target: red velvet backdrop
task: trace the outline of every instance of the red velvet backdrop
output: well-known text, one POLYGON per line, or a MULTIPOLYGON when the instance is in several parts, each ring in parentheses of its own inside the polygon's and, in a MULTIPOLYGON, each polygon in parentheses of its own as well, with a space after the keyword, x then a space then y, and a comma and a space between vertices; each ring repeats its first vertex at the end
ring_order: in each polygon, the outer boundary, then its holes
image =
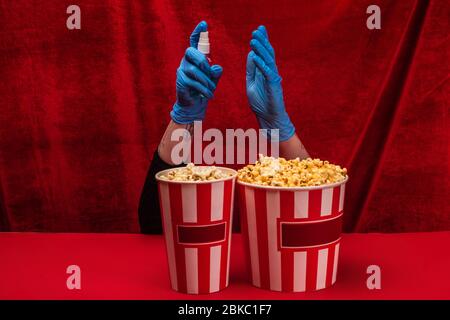
POLYGON ((224 66, 224 74, 213 102, 209 105, 205 125, 222 129, 256 127, 256 121, 247 104, 245 92, 245 63, 251 31, 260 24, 266 25, 277 54, 278 65, 282 76, 287 109, 305 145, 312 155, 347 166, 350 173, 346 201, 345 230, 393 232, 450 229, 448 128, 449 56, 449 5, 447 1, 380 0, 274 1, 182 1, 170 0, 114 1, 76 0, 82 11, 81 31, 66 29, 66 8, 75 1, 50 0, 42 1, 2 0, 0 4, 0 230, 25 231, 138 232, 137 209, 139 197, 151 156, 169 119, 169 113, 175 97, 175 71, 187 45, 189 34, 198 21, 204 19, 209 23, 214 61, 224 66), (367 30, 366 25, 366 7, 377 3, 382 9, 382 30, 367 30))

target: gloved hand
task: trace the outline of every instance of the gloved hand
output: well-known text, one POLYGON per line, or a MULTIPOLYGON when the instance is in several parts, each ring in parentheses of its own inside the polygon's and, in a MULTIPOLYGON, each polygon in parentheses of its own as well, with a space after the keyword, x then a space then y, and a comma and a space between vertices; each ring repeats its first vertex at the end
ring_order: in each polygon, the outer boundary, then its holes
POLYGON ((170 114, 173 121, 180 124, 189 124, 196 120, 203 120, 205 114, 208 101, 212 98, 219 79, 222 73, 222 67, 218 65, 210 66, 205 55, 198 51, 197 47, 199 40, 200 32, 207 31, 207 23, 203 20, 195 28, 190 37, 190 47, 186 50, 185 54, 177 71, 176 88, 176 93, 177 99, 170 114))
POLYGON ((268 129, 268 138, 271 138, 271 129, 279 129, 279 141, 286 141, 294 135, 295 129, 285 109, 281 80, 276 64, 274 50, 269 41, 267 32, 264 26, 259 26, 252 34, 250 45, 252 49, 248 55, 247 61, 246 80, 246 87, 248 99, 252 110, 255 114, 261 128, 268 129))

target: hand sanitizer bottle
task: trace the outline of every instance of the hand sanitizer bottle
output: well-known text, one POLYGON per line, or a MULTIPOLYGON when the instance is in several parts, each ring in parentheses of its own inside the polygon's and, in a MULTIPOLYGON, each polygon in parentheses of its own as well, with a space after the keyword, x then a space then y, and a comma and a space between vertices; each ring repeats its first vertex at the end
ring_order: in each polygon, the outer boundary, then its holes
POLYGON ((209 63, 211 63, 210 54, 210 45, 209 40, 208 31, 204 31, 206 32, 200 32, 200 36, 197 49, 207 57, 209 63))

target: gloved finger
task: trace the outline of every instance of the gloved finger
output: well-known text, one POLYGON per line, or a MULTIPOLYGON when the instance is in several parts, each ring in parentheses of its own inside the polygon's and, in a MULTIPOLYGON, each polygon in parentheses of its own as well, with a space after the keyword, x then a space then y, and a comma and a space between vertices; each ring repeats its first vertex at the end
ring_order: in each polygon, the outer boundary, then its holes
POLYGON ((276 71, 275 73, 257 54, 253 58, 254 62, 256 66, 261 72, 267 80, 271 82, 279 81, 282 79, 281 78, 276 71))
POLYGON ((266 78, 262 73, 259 68, 256 67, 256 65, 255 65, 256 69, 255 73, 255 77, 254 82, 256 83, 256 87, 261 88, 263 88, 265 86, 266 78))
POLYGON ((267 40, 269 40, 268 32, 267 31, 264 25, 260 25, 257 29, 258 30, 262 33, 267 40))
POLYGON ((268 40, 263 34, 260 30, 256 30, 252 32, 252 37, 260 42, 265 48, 268 51, 272 58, 275 58, 275 54, 274 50, 272 46, 268 40))
POLYGON ((195 80, 201 83, 205 86, 211 90, 215 90, 216 86, 216 84, 200 69, 196 66, 186 61, 185 65, 183 67, 184 73, 190 77, 190 78, 195 80))
POLYGON ((253 57, 257 55, 253 52, 255 51, 250 51, 247 57, 246 72, 246 77, 247 81, 249 81, 254 80, 255 76, 256 67, 254 62, 254 58, 253 57))
POLYGON ((189 77, 188 75, 185 75, 185 83, 188 88, 193 89, 209 99, 213 97, 213 95, 212 91, 208 89, 208 88, 198 81, 189 77))
POLYGON ((222 75, 223 71, 223 68, 219 65, 213 65, 211 68, 211 77, 213 82, 217 85, 217 84, 219 80, 222 75))
POLYGON ((192 64, 198 67, 209 77, 211 74, 211 68, 209 64, 205 55, 196 49, 191 47, 186 50, 185 56, 186 60, 190 62, 192 64))
POLYGON ((192 33, 190 37, 190 46, 194 48, 197 48, 199 40, 200 34, 200 32, 204 32, 207 31, 207 24, 205 21, 201 21, 195 28, 192 33))
POLYGON ((256 54, 258 56, 263 59, 264 62, 271 68, 276 69, 275 67, 275 63, 274 59, 267 50, 261 43, 261 42, 255 39, 250 40, 250 45, 253 50, 256 54))

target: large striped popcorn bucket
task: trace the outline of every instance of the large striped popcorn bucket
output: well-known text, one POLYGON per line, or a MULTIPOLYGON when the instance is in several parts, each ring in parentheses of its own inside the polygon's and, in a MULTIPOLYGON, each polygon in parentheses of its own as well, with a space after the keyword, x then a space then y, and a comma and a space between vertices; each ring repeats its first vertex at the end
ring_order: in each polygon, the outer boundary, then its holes
POLYGON ((254 286, 277 291, 294 292, 314 291, 331 286, 336 280, 340 242, 346 178, 341 182, 322 186, 304 187, 283 187, 261 186, 238 181, 238 187, 242 228, 250 260, 252 282, 254 286))
POLYGON ((169 181, 160 177, 172 169, 161 171, 156 176, 159 192, 161 212, 167 252, 171 285, 173 289, 179 292, 193 294, 205 294, 220 291, 228 286, 232 215, 235 179, 238 172, 228 168, 218 168, 233 175, 223 179, 207 181, 169 181))

